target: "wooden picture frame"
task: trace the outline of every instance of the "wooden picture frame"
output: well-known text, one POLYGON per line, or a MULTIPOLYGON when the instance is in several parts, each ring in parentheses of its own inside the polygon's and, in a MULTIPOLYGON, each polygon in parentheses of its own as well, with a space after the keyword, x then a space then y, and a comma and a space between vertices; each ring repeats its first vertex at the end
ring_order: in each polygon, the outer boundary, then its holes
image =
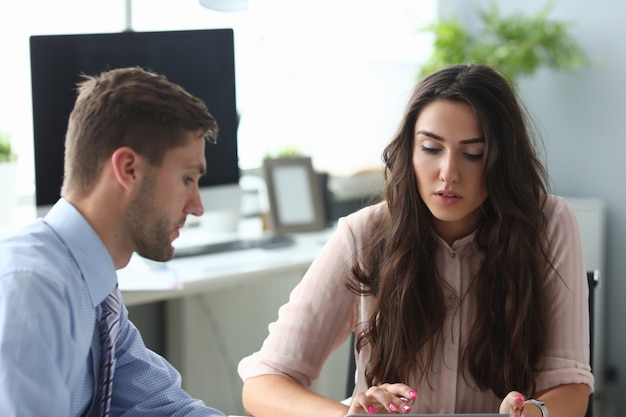
POLYGON ((277 234, 321 230, 326 227, 325 207, 320 182, 313 168, 311 157, 282 157, 265 159, 263 163, 263 169, 268 195, 270 210, 270 229, 277 234))

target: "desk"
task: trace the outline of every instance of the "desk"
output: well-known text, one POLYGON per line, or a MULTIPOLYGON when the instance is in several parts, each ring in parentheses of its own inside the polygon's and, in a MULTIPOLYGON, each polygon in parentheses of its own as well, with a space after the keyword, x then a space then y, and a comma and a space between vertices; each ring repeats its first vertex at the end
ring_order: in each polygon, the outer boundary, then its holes
MULTIPOLYGON (((289 293, 299 281, 332 233, 330 229, 325 231, 294 234, 295 242, 293 246, 268 250, 254 249, 172 260, 163 266, 176 275, 183 288, 177 290, 141 291, 124 291, 123 270, 120 277, 123 298, 127 306, 139 306, 146 303, 165 301, 165 351, 167 359, 182 373, 184 388, 194 397, 202 399, 207 404, 232 415, 245 415, 241 402, 242 382, 237 373, 237 365, 240 359, 259 349, 267 334, 267 325, 276 319, 278 308, 288 300, 289 293)), ((338 400, 343 398, 348 367, 349 347, 348 342, 331 357, 313 388, 316 392, 338 400)))

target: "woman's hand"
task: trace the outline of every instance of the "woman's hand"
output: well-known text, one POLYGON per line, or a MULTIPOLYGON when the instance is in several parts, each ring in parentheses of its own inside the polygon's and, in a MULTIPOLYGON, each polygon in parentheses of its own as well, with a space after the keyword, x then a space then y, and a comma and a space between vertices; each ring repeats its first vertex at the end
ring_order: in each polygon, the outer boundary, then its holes
MULTIPOLYGON (((582 383, 578 384, 568 384, 560 385, 543 391, 535 392, 536 398, 543 401, 551 417, 565 416, 568 417, 584 417, 587 410, 589 397, 589 385, 582 383)), ((512 391, 505 397, 500 406, 500 413, 513 415, 515 417, 542 417, 542 410, 537 406, 533 404, 524 404, 525 398, 520 392, 512 391)))
POLYGON ((365 392, 358 392, 353 396, 351 405, 348 414, 406 414, 411 412, 412 406, 418 395, 414 389, 404 384, 385 384, 371 387, 365 392))
POLYGON ((502 414, 509 414, 515 417, 522 417, 524 410, 524 403, 525 399, 523 395, 516 391, 512 391, 504 398, 500 406, 499 411, 502 414))

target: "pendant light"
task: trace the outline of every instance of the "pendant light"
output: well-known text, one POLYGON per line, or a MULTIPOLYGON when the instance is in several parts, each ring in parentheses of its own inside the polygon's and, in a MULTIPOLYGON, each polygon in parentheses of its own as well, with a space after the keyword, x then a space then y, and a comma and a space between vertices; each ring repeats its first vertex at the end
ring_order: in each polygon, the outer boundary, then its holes
POLYGON ((248 0, 199 0, 199 3, 203 6, 207 8, 215 11, 226 12, 236 12, 246 10, 248 7, 248 0))

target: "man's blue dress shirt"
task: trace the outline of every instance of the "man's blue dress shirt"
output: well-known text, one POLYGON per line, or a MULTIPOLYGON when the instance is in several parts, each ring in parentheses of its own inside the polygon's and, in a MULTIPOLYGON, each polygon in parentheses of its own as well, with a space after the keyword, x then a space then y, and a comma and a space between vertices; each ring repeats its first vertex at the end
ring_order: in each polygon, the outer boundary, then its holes
MULTIPOLYGON (((97 416, 98 383, 101 347, 98 332, 99 305, 116 284, 117 276, 113 262, 103 243, 85 218, 66 200, 60 199, 45 218, 38 220, 17 234, 0 240, 0 415, 4 417, 19 416, 97 416)), ((146 348, 137 329, 128 319, 128 311, 123 305, 117 343, 111 416, 224 416, 218 411, 207 407, 199 400, 193 399, 182 390, 180 374, 164 359, 146 348)))

